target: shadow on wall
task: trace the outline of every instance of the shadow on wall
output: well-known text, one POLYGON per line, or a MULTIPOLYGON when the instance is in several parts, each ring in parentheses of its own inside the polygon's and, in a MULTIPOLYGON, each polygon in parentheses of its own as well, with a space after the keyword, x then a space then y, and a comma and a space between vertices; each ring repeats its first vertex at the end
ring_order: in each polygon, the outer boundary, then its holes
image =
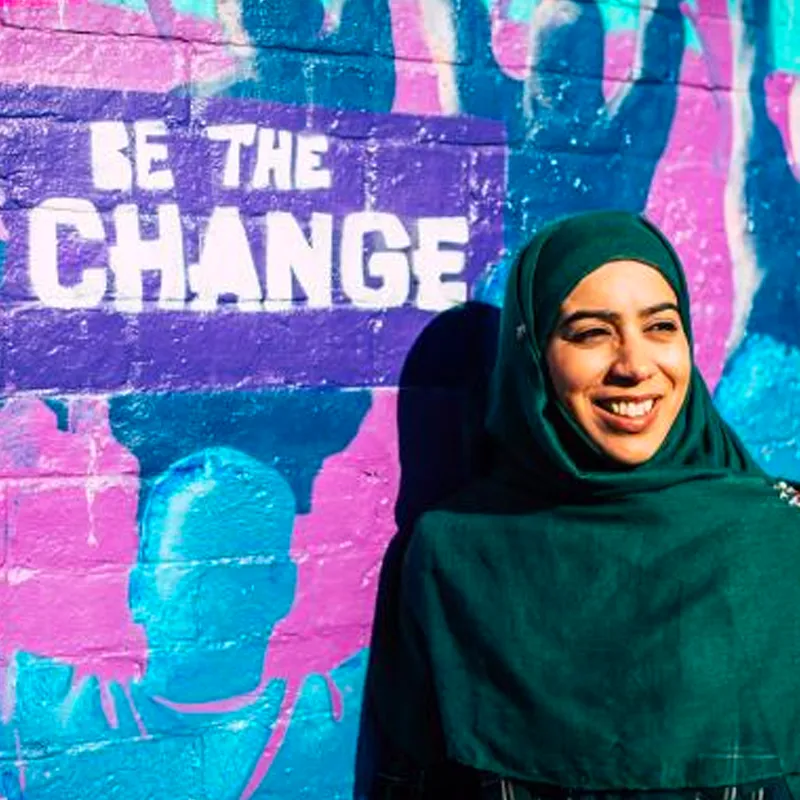
MULTIPOLYGON (((440 314, 421 333, 407 357, 401 374, 398 408, 398 433, 401 475, 396 511, 397 531, 383 558, 370 653, 387 645, 380 635, 388 629, 386 621, 394 615, 400 566, 410 534, 419 516, 484 471, 487 467, 488 453, 483 423, 488 397, 488 386, 494 362, 500 315, 498 308, 482 303, 472 302, 440 314)), ((383 746, 374 724, 368 694, 364 698, 356 768, 356 798, 366 798, 383 746)))

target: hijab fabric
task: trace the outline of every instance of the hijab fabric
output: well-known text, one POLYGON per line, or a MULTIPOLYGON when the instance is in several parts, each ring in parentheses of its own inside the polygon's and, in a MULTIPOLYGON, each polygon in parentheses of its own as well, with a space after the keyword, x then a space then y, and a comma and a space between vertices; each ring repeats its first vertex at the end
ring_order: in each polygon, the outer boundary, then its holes
POLYGON ((634 491, 655 490, 676 483, 730 472, 761 473, 738 439, 714 409, 709 392, 699 372, 694 368, 686 403, 659 452, 648 463, 634 470, 623 471, 610 464, 552 393, 544 353, 564 300, 582 279, 604 264, 621 260, 637 260, 659 271, 675 292, 683 326, 692 345, 688 287, 679 258, 663 234, 644 218, 621 211, 587 213, 557 222, 544 229, 523 251, 509 277, 501 324, 498 358, 487 428, 514 468, 548 494, 568 492, 581 497, 618 496, 634 491))
POLYGON ((543 355, 562 302, 581 279, 610 260, 638 260, 658 270, 674 289, 687 335, 691 338, 688 290, 680 260, 664 236, 646 219, 623 212, 597 212, 559 221, 542 230, 522 252, 509 276, 487 424, 497 456, 493 472, 419 519, 404 560, 395 614, 380 621, 382 649, 373 654, 372 700, 379 724, 403 758, 422 769, 448 760, 509 778, 586 790, 671 789, 738 785, 800 773, 800 532, 796 510, 777 493, 714 408, 701 376, 695 369, 685 403, 661 450, 644 465, 622 468, 600 453, 554 396, 543 355))

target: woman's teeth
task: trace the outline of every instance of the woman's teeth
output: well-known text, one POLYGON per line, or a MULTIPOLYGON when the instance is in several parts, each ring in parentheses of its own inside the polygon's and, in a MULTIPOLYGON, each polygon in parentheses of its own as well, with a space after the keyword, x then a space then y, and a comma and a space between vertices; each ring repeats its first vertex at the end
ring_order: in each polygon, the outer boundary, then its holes
POLYGON ((647 415, 652 410, 655 403, 655 399, 650 399, 640 402, 626 402, 610 401, 602 405, 616 415, 626 417, 641 417, 647 415))

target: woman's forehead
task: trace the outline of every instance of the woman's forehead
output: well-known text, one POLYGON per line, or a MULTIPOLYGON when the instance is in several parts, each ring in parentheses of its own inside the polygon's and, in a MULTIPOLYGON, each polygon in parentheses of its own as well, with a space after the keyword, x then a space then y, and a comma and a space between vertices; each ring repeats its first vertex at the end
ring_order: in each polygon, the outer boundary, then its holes
POLYGON ((599 307, 616 311, 633 310, 665 302, 677 303, 676 293, 664 276, 655 268, 642 262, 631 260, 622 260, 604 264, 584 277, 572 290, 562 303, 562 308, 573 310, 579 307, 599 307))

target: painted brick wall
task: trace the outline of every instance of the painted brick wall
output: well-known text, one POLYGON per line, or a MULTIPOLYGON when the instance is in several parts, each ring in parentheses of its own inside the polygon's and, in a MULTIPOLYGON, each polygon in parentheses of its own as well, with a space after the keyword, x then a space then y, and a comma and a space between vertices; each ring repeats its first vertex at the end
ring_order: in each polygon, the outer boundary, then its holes
POLYGON ((491 357, 490 334, 510 257, 521 241, 556 214, 611 204, 648 213, 671 235, 687 265, 694 301, 698 359, 721 408, 769 470, 800 480, 800 80, 800 4, 795 0, 497 0, 3 0, 0 4, 0 386, 0 798, 34 800, 352 797, 367 651, 381 557, 395 529, 464 474, 472 454, 464 426, 481 408, 475 396, 491 357), (467 299, 489 304, 436 316, 467 299))

